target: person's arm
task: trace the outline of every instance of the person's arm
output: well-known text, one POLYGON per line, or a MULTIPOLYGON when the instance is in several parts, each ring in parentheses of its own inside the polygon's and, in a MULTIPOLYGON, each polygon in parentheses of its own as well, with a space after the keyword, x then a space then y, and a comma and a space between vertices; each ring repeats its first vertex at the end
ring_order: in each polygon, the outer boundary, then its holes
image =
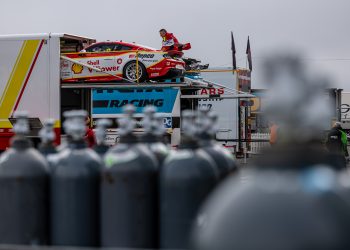
POLYGON ((177 38, 172 34, 170 35, 172 35, 172 39, 173 39, 175 45, 179 44, 179 42, 177 38))
POLYGON ((329 149, 329 133, 331 132, 328 132, 324 140, 324 146, 325 146, 328 151, 329 149))
POLYGON ((276 125, 272 125, 270 128, 270 139, 269 141, 271 145, 272 145, 276 144, 277 140, 277 127, 276 125))
POLYGON ((344 153, 347 158, 349 155, 347 147, 348 143, 348 141, 346 133, 343 131, 341 131, 341 139, 344 153))

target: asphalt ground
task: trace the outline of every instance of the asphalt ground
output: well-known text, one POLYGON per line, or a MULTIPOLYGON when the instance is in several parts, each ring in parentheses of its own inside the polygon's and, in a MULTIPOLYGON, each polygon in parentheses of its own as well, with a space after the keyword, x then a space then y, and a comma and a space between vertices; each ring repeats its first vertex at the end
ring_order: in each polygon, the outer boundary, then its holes
MULTIPOLYGON (((246 159, 242 158, 236 158, 236 163, 237 163, 239 168, 242 169, 248 168, 254 164, 257 157, 262 155, 260 154, 249 154, 249 155, 246 159)), ((347 163, 347 167, 350 171, 350 161, 348 161, 347 163)), ((348 149, 349 153, 350 151, 350 146, 348 149)))
POLYGON ((250 154, 248 157, 244 158, 236 158, 236 163, 237 161, 238 166, 240 169, 243 168, 249 167, 254 161, 258 155, 256 154, 250 154))

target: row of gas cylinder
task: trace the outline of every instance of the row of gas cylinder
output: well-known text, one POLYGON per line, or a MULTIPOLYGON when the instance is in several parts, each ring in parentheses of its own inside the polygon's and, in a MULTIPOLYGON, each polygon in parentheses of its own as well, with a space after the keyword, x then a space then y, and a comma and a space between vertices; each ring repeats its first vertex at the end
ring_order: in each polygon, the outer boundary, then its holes
POLYGON ((94 150, 87 147, 84 138, 86 131, 85 119, 87 115, 85 111, 68 111, 64 113, 65 121, 63 125, 68 138, 68 144, 58 150, 54 146, 53 121, 48 121, 40 132, 42 143, 39 148, 41 153, 33 148, 26 136, 29 130, 27 115, 22 112, 17 113, 17 122, 14 126, 15 135, 11 141, 11 147, 0 156, 0 244, 16 244, 106 247, 141 248, 187 248, 193 225, 200 206, 203 201, 218 183, 237 169, 233 156, 220 145, 213 143, 212 137, 215 133, 215 122, 217 118, 213 113, 203 110, 196 112, 184 111, 182 115, 182 126, 183 134, 179 149, 171 150, 162 141, 164 131, 163 118, 157 114, 154 107, 145 107, 143 123, 144 131, 141 137, 133 134, 136 124, 133 106, 126 106, 124 117, 118 120, 120 140, 114 147, 110 148, 103 144, 106 128, 109 124, 109 120, 98 120, 96 134, 98 145, 94 150))

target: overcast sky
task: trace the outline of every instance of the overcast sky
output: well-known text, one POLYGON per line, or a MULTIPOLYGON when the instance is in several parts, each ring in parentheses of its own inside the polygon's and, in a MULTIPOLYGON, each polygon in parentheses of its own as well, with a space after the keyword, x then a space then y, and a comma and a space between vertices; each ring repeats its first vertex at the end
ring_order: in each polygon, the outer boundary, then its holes
POLYGON ((127 41, 135 42, 159 48, 161 41, 158 32, 160 28, 165 28, 176 35, 180 42, 191 42, 193 48, 185 55, 201 59, 203 63, 208 63, 212 66, 231 66, 230 37, 230 31, 234 32, 236 45, 238 66, 246 67, 245 49, 248 34, 250 36, 254 67, 252 87, 261 87, 263 83, 259 75, 260 63, 266 54, 270 54, 279 49, 298 51, 307 62, 332 77, 332 86, 343 88, 350 91, 349 77, 350 71, 350 0, 344 0, 183 0, 166 1, 162 0, 55 0, 1 0, 0 34, 58 32, 68 33, 91 37, 100 41, 120 39, 127 41))

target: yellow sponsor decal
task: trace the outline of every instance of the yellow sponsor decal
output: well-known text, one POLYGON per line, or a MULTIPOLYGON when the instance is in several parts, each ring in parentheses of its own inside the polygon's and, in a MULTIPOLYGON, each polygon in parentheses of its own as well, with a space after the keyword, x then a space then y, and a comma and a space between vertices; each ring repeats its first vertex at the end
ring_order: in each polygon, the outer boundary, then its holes
POLYGON ((79 64, 74 63, 72 66, 72 70, 74 73, 75 74, 81 74, 83 70, 83 66, 79 64))
POLYGON ((257 98, 252 98, 251 101, 253 101, 253 105, 251 107, 251 112, 255 112, 260 111, 260 105, 261 105, 260 103, 261 101, 259 97, 255 97, 257 98))

